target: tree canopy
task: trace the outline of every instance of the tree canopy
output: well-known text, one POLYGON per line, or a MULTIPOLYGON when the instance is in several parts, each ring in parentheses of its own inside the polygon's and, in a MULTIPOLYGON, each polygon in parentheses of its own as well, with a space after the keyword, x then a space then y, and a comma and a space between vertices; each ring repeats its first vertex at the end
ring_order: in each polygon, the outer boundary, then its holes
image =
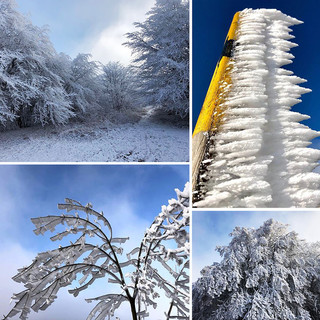
POLYGON ((320 243, 309 243, 299 238, 297 232, 289 231, 287 226, 271 219, 267 221, 258 229, 241 228, 237 226, 231 234, 232 239, 229 245, 217 248, 222 257, 222 261, 206 267, 201 271, 202 275, 193 286, 193 319, 202 320, 254 320, 258 319, 265 320, 315 320, 320 318, 320 258, 320 243))
POLYGON ((155 5, 147 14, 147 19, 141 23, 135 23, 136 31, 127 34, 128 40, 125 44, 132 49, 134 56, 133 64, 140 80, 139 84, 148 104, 153 105, 158 105, 165 109, 176 113, 182 116, 188 115, 189 109, 189 1, 181 0, 157 0, 155 5))
POLYGON ((48 30, 33 25, 31 20, 17 12, 15 0, 1 0, 0 5, 0 122, 1 128, 24 127, 39 124, 44 125, 51 123, 57 125, 65 124, 72 118, 84 118, 83 114, 100 114, 105 116, 112 110, 128 110, 128 108, 152 105, 184 116, 188 114, 188 95, 189 27, 188 2, 181 0, 157 0, 144 23, 136 23, 137 31, 129 34, 127 44, 135 54, 134 65, 126 67, 117 62, 110 62, 104 66, 100 63, 92 60, 91 55, 82 53, 73 59, 66 54, 56 52, 48 36, 48 30))

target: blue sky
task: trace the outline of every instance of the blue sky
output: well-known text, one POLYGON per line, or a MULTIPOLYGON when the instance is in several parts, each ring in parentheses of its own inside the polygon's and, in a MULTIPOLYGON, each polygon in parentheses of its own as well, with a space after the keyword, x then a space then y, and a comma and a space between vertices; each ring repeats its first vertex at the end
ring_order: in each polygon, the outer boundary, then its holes
POLYGON ((290 230, 294 230, 298 233, 300 238, 305 239, 310 242, 320 241, 319 225, 320 223, 320 211, 285 210, 283 211, 213 211, 208 212, 194 211, 192 219, 192 282, 199 278, 201 269, 205 266, 210 265, 214 262, 221 261, 219 253, 215 251, 216 246, 224 245, 228 245, 231 239, 229 235, 236 226, 257 228, 261 226, 263 222, 271 218, 285 224, 289 225, 290 230))
MULTIPOLYGON (((120 237, 131 236, 127 246, 129 250, 137 246, 145 230, 161 210, 161 205, 167 205, 169 199, 176 197, 175 188, 183 189, 185 183, 188 179, 189 173, 188 165, 164 166, 132 165, 122 166, 118 165, 52 166, 41 165, 11 166, 1 165, 0 170, 0 201, 1 205, 0 224, 0 258, 2 262, 0 277, 0 308, 2 315, 9 310, 9 303, 12 293, 21 291, 24 287, 11 280, 17 269, 29 264, 38 252, 55 248, 60 244, 49 241, 50 233, 37 237, 33 232, 34 227, 30 220, 31 217, 45 216, 51 214, 62 214, 57 208, 57 203, 63 202, 65 197, 73 198, 85 204, 91 202, 97 211, 103 211, 113 227, 114 234, 120 237)), ((56 320, 63 319, 76 320, 84 318, 95 305, 85 303, 83 299, 99 295, 91 290, 80 295, 76 299, 63 290, 53 305, 47 310, 38 314, 32 314, 31 319, 36 320, 52 320, 53 314, 56 320), (70 315, 64 312, 69 303, 68 311, 70 315)), ((99 287, 94 289, 100 290, 103 286, 101 294, 105 293, 105 284, 102 279, 99 287)))
POLYGON ((123 0, 62 0, 55 1, 53 0, 16 0, 18 5, 17 9, 22 13, 29 16, 34 24, 38 26, 48 25, 50 30, 50 38, 58 52, 64 52, 73 57, 80 53, 91 53, 94 59, 105 63, 109 61, 119 61, 126 64, 130 61, 131 50, 121 45, 126 39, 123 35, 134 30, 133 22, 140 21, 144 21, 146 12, 150 10, 155 1, 153 0, 133 0, 129 1, 123 0))
POLYGON ((316 0, 310 0, 306 1, 300 0, 245 0, 241 1, 233 0, 222 1, 195 0, 193 4, 193 114, 193 126, 195 125, 217 62, 220 56, 225 38, 231 23, 234 13, 245 8, 275 8, 280 10, 284 13, 292 16, 304 21, 304 24, 293 26, 293 35, 297 38, 292 41, 298 43, 300 47, 293 48, 291 52, 295 57, 292 64, 284 67, 291 70, 297 75, 309 81, 303 85, 313 90, 312 92, 302 96, 303 102, 295 106, 293 110, 309 115, 311 119, 302 122, 315 130, 320 130, 320 110, 319 106, 320 96, 319 76, 320 72, 319 55, 319 51, 320 45, 316 38, 319 27, 319 21, 320 1, 316 0))

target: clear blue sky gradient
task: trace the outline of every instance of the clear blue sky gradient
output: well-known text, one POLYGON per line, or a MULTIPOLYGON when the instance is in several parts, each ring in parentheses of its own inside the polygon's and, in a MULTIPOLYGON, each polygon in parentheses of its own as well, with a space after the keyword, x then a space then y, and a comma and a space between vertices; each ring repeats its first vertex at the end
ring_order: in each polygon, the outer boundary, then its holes
POLYGON ((193 74, 193 126, 194 128, 206 94, 217 62, 220 56, 224 42, 234 14, 238 11, 248 8, 273 8, 281 10, 284 13, 304 21, 304 24, 293 26, 293 35, 297 38, 292 40, 297 43, 300 47, 293 48, 291 52, 295 57, 292 64, 284 67, 293 71, 295 75, 299 76, 309 81, 303 85, 313 90, 312 92, 302 96, 302 102, 293 107, 293 111, 297 111, 311 116, 311 119, 301 122, 316 130, 320 130, 320 110, 319 106, 320 94, 320 89, 319 82, 320 72, 319 53, 320 43, 318 39, 319 27, 320 1, 316 0, 294 0, 290 1, 286 0, 245 0, 241 1, 233 0, 220 0, 216 1, 202 0, 195 0, 193 3, 193 74))
POLYGON ((29 218, 63 213, 57 209, 57 203, 63 203, 66 197, 77 200, 84 204, 91 202, 97 211, 103 210, 107 219, 110 210, 111 216, 111 224, 130 224, 130 221, 121 221, 121 216, 117 217, 117 202, 120 206, 125 202, 129 203, 134 215, 151 223, 156 215, 161 211, 161 205, 167 205, 169 198, 176 197, 175 188, 182 189, 188 180, 188 166, 184 165, 163 166, 159 165, 93 165, 87 166, 75 165, 36 165, 6 166, 2 165, 0 169, 0 175, 3 179, 0 186, 0 190, 5 189, 7 194, 0 194, 0 201, 4 206, 14 198, 14 212, 2 212, 2 214, 11 215, 16 224, 9 230, 4 230, 0 234, 0 241, 17 241, 30 249, 39 250, 47 250, 50 244, 49 235, 41 236, 35 236, 32 231, 34 227, 29 218), (117 221, 112 221, 115 217, 120 219, 117 221))

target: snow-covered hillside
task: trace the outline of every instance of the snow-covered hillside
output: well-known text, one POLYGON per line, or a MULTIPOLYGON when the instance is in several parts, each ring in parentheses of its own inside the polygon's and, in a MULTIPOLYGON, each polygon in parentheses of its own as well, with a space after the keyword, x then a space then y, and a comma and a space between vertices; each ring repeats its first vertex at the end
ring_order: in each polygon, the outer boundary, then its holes
POLYGON ((289 40, 293 38, 289 26, 302 22, 273 9, 246 9, 241 12, 236 37, 234 55, 226 69, 231 78, 231 85, 221 83, 222 93, 223 124, 209 139, 206 155, 200 173, 198 189, 195 193, 196 200, 194 204, 197 207, 317 207, 320 202, 320 175, 312 171, 317 167, 320 156, 320 150, 308 148, 310 140, 320 135, 299 122, 309 117, 290 110, 292 106, 300 102, 299 98, 304 93, 312 91, 298 85, 306 81, 294 75, 281 66, 291 63, 294 56, 287 51, 297 45, 289 40))

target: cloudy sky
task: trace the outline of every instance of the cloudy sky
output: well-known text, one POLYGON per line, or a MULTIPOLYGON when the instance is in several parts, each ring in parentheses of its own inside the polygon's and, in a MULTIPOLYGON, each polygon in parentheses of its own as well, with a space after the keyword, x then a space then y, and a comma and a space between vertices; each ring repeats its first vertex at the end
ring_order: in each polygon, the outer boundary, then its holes
POLYGON ((215 247, 219 245, 228 245, 231 239, 229 235, 236 226, 257 228, 261 226, 263 222, 271 218, 288 225, 290 230, 296 231, 302 239, 312 242, 320 241, 319 225, 320 223, 320 211, 295 211, 240 211, 229 211, 193 212, 192 223, 192 282, 196 281, 200 275, 200 270, 205 266, 210 265, 214 262, 221 261, 219 253, 215 251, 215 247))
POLYGON ((61 0, 57 1, 53 0, 16 0, 18 5, 17 9, 22 13, 29 16, 34 24, 38 26, 48 25, 50 30, 50 38, 58 52, 64 52, 73 57, 80 53, 91 53, 94 59, 106 63, 110 61, 119 61, 126 65, 130 60, 131 50, 121 45, 126 41, 125 33, 134 31, 133 22, 143 22, 146 14, 154 4, 155 0, 88 0, 61 0))
MULTIPOLYGON (((34 166, 30 165, 22 166, 10 166, 2 165, 0 169, 0 201, 1 205, 0 218, 0 257, 1 263, 0 284, 0 308, 1 314, 7 313, 10 309, 9 301, 13 293, 17 293, 23 290, 23 285, 14 282, 11 277, 15 275, 18 268, 29 265, 38 252, 56 248, 59 244, 49 240, 51 234, 47 233, 43 236, 36 236, 33 232, 34 227, 30 220, 31 217, 37 217, 61 213, 57 208, 57 203, 63 203, 65 196, 77 200, 84 204, 91 202, 97 211, 103 211, 113 227, 114 235, 121 237, 131 237, 124 250, 130 250, 137 246, 146 229, 161 210, 161 205, 167 205, 169 199, 176 197, 175 188, 183 189, 185 183, 188 179, 188 166, 183 165, 179 166, 140 165, 114 166, 110 165, 102 166, 95 165, 89 166, 34 166)), ((84 320, 95 304, 89 304, 84 301, 85 298, 95 297, 105 293, 110 287, 102 278, 96 286, 79 294, 77 299, 70 295, 65 288, 59 292, 57 300, 44 312, 34 313, 29 317, 33 320, 84 320)), ((160 308, 155 311, 151 310, 152 319, 163 319, 164 300, 160 300, 160 308)), ((123 320, 129 320, 128 309, 124 307, 118 316, 123 320)))

